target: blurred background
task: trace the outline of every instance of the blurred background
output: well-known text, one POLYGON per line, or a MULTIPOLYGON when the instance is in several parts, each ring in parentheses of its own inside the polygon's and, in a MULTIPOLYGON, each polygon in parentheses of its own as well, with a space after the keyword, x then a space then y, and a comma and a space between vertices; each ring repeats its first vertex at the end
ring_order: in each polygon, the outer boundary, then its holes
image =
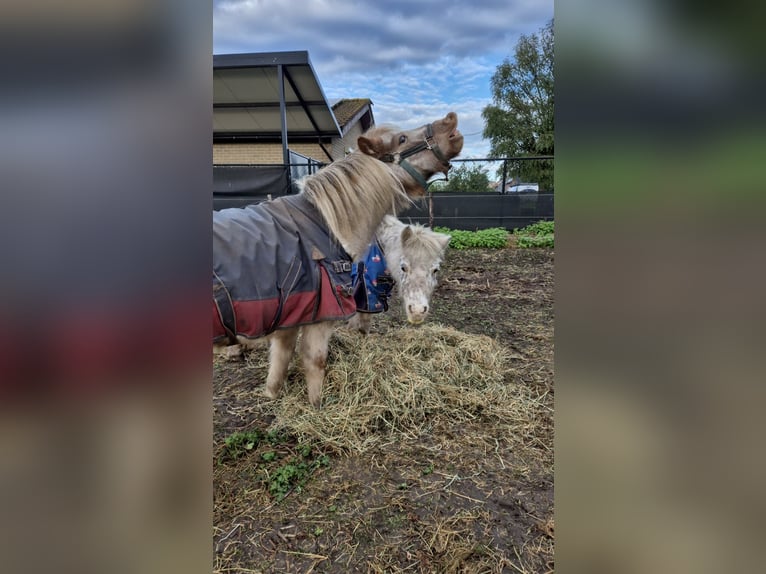
POLYGON ((11 2, 0 6, 0 187, 0 266, 0 502, 0 570, 4 572, 209 572, 211 568, 211 410, 209 324, 209 310, 211 147, 211 6, 170 0, 94 2, 11 2))
POLYGON ((557 260, 556 265, 556 465, 557 563, 566 572, 713 572, 759 570, 764 498, 761 488, 766 474, 760 442, 762 434, 764 317, 763 206, 764 109, 761 104, 763 36, 757 29, 764 7, 751 2, 722 6, 713 3, 579 0, 556 5, 557 260))

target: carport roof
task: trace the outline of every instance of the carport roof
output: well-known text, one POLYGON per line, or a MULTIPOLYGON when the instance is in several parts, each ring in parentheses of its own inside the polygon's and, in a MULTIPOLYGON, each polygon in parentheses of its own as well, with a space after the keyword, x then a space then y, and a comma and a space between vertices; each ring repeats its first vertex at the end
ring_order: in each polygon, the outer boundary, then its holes
POLYGON ((341 137, 341 131, 310 62, 307 51, 231 54, 213 55, 214 75, 213 125, 214 141, 250 140, 255 141, 281 141, 286 146, 283 135, 290 141, 301 140, 325 140, 334 137, 341 137))

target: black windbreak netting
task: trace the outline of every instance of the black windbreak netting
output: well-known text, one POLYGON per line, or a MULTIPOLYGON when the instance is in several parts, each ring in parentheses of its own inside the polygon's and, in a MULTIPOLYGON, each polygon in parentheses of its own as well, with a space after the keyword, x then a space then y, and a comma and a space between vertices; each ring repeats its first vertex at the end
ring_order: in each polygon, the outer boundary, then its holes
POLYGON ((268 198, 287 194, 291 192, 288 166, 280 165, 251 165, 247 166, 213 166, 213 209, 218 210, 230 207, 239 207, 260 202, 268 198))

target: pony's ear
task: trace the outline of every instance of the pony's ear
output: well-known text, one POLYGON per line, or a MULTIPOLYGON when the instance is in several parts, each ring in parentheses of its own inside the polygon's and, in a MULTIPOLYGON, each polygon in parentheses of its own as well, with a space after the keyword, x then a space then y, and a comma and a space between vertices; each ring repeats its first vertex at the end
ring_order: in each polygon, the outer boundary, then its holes
POLYGON ((377 158, 381 157, 385 152, 382 139, 381 138, 360 136, 357 141, 358 150, 365 154, 377 158))
POLYGON ((451 239, 451 236, 446 234, 438 234, 437 238, 440 246, 442 250, 446 249, 448 246, 451 239))
POLYGON ((401 241, 402 245, 406 245, 408 241, 413 235, 412 228, 408 225, 403 228, 403 229, 401 233, 401 241))

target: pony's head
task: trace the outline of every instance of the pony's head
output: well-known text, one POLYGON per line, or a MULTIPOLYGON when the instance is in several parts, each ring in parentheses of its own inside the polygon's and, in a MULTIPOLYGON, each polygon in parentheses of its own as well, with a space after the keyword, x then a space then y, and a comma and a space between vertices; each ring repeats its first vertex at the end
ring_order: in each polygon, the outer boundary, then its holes
POLYGON ((357 140, 358 149, 363 153, 385 162, 390 162, 400 173, 399 177, 407 194, 413 197, 421 197, 425 195, 427 180, 435 174, 440 172, 446 175, 451 166, 449 161, 459 154, 463 146, 463 135, 457 130, 458 118, 454 112, 449 112, 445 117, 415 129, 407 131, 401 131, 392 126, 381 126, 370 129, 357 140))
POLYGON ((418 224, 405 225, 393 216, 386 216, 379 229, 386 254, 389 269, 397 282, 399 295, 403 302, 408 322, 412 324, 421 324, 429 314, 431 297, 438 282, 438 273, 451 237, 418 224))

